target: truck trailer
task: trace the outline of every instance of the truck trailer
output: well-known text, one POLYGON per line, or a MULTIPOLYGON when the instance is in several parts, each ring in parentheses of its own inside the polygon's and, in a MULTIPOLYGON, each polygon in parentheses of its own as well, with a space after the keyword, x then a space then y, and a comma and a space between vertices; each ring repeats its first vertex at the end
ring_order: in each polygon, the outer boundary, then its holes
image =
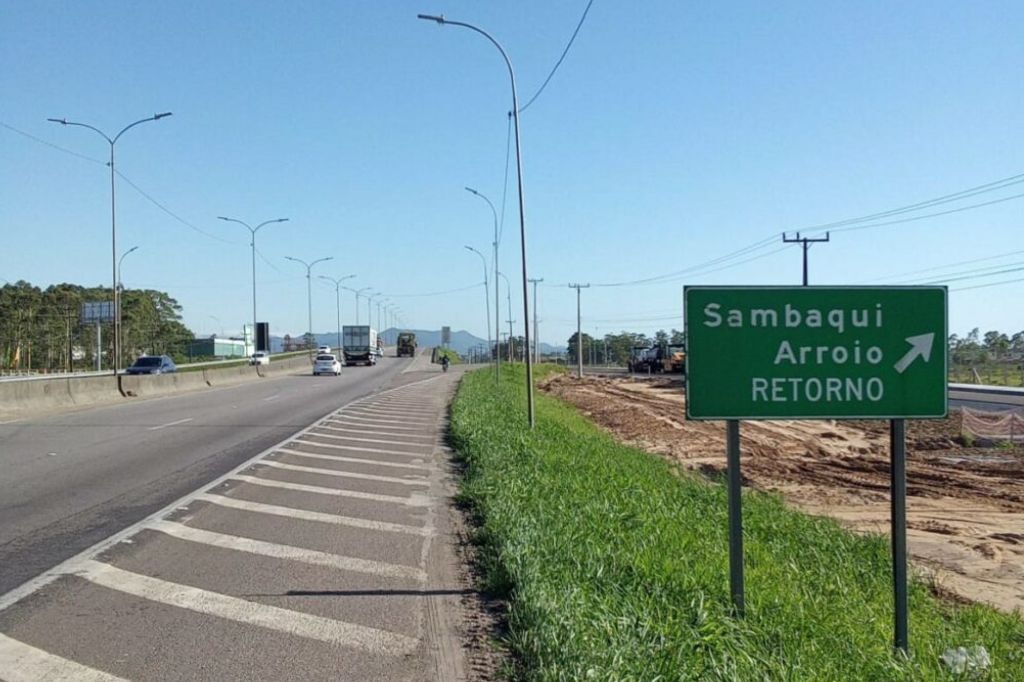
POLYGON ((379 344, 376 330, 367 325, 345 325, 342 330, 343 352, 344 362, 347 367, 357 364, 375 365, 377 361, 379 344))
POLYGON ((417 347, 417 342, 415 333, 409 332, 401 332, 397 338, 397 357, 414 357, 417 347))

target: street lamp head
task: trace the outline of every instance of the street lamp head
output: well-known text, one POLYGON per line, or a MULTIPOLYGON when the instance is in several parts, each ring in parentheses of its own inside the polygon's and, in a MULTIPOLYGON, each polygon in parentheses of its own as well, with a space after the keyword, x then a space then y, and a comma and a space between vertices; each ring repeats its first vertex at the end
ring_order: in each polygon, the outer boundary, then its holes
POLYGON ((464 189, 476 195, 479 195, 479 192, 473 188, 466 186, 468 187, 464 187, 464 189))
POLYGON ((47 120, 51 122, 59 123, 63 125, 67 125, 69 123, 63 118, 48 118, 47 120))
POLYGON ((155 114, 153 118, 153 120, 160 120, 161 118, 168 117, 172 115, 172 112, 165 112, 163 113, 155 114))
POLYGON ((278 223, 285 222, 289 221, 289 218, 279 218, 272 221, 278 223))
POLYGON ((443 25, 445 22, 443 15, 434 15, 418 14, 417 18, 424 20, 436 21, 439 25, 443 25))

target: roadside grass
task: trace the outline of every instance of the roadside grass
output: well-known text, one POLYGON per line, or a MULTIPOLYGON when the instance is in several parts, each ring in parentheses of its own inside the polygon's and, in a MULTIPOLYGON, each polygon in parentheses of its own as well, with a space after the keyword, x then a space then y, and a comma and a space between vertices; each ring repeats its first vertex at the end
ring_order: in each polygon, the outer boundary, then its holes
MULTIPOLYGON (((910 587, 910 659, 892 654, 891 568, 888 541, 883 536, 856 536, 831 521, 788 510, 778 496, 746 491, 743 498, 747 611, 744 620, 730 616, 725 487, 682 472, 659 458, 615 442, 568 405, 544 395, 536 395, 537 427, 531 434, 526 427, 522 367, 505 367, 499 389, 489 371, 466 374, 452 407, 452 442, 466 469, 460 496, 474 514, 486 591, 509 598, 509 647, 515 653, 517 677, 551 680, 954 680, 939 658, 947 648, 983 645, 993 660, 985 680, 1024 680, 1024 620, 981 605, 957 605, 937 599, 927 584, 915 578, 910 587)), ((538 379, 555 368, 540 366, 538 379)))

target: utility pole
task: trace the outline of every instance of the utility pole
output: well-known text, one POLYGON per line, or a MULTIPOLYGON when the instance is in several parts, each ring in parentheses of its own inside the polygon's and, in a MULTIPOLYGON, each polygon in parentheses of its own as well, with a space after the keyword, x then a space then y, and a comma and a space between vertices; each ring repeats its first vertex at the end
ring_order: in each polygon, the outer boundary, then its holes
POLYGON ((816 243, 822 243, 829 242, 829 234, 827 231, 824 238, 813 238, 801 237, 799 232, 796 232, 796 236, 791 238, 783 234, 783 239, 784 243, 801 243, 803 254, 803 286, 808 286, 808 250, 811 244, 816 243))
POLYGON ((545 280, 542 278, 531 278, 527 281, 533 284, 533 318, 534 336, 533 341, 534 363, 538 364, 540 360, 538 326, 537 305, 537 284, 545 280))
POLYGON ((590 287, 589 283, 585 285, 576 283, 578 284, 569 284, 568 287, 577 289, 577 344, 578 378, 582 379, 583 371, 582 348, 581 313, 581 289, 590 287))

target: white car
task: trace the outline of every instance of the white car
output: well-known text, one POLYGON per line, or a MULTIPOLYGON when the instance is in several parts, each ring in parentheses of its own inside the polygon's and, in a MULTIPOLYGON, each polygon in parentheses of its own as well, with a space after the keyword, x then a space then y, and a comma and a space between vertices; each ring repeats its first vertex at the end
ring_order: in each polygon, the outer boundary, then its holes
POLYGON ((318 354, 314 360, 313 371, 314 376, 322 374, 333 374, 337 376, 341 374, 341 364, 335 355, 331 354, 318 354))
POLYGON ((320 345, 317 350, 317 354, 333 354, 333 351, 331 347, 327 345, 320 345))
POLYGON ((249 365, 269 365, 270 361, 270 354, 265 351, 257 351, 250 356, 249 365))

